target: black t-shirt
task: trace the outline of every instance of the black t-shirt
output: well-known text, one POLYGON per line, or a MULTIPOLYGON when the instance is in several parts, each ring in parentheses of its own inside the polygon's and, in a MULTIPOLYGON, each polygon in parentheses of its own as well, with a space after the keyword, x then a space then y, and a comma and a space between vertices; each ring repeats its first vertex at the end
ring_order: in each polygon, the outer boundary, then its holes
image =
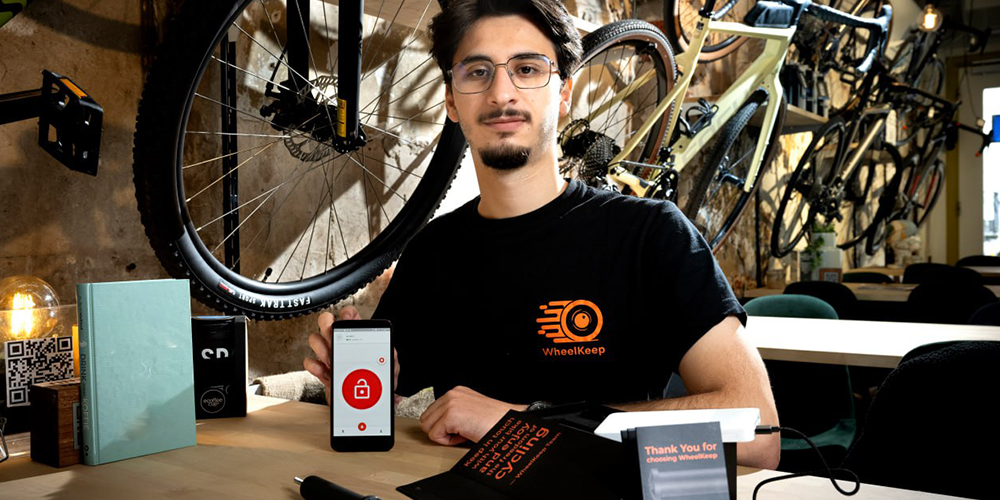
POLYGON ((668 379, 690 347, 712 327, 732 313, 745 323, 745 315, 703 238, 674 204, 625 196, 572 181, 558 198, 529 214, 505 219, 484 219, 478 212, 478 198, 428 224, 408 245, 373 316, 392 321, 400 366, 398 393, 405 396, 432 385, 438 397, 457 385, 467 386, 490 397, 511 403, 592 401, 609 403, 660 399, 668 379))

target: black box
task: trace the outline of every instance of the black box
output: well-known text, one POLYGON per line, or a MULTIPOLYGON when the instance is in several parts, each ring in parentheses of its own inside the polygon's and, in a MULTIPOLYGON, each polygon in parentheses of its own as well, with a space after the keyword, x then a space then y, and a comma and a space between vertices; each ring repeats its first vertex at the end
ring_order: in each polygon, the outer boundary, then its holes
POLYGON ((192 318, 196 418, 244 417, 247 412, 247 329, 245 316, 208 316, 192 318))
POLYGON ((80 421, 79 416, 80 378, 73 378, 60 381, 41 383, 31 387, 31 408, 32 414, 31 423, 30 452, 32 460, 56 467, 63 467, 79 463, 81 459, 80 421))

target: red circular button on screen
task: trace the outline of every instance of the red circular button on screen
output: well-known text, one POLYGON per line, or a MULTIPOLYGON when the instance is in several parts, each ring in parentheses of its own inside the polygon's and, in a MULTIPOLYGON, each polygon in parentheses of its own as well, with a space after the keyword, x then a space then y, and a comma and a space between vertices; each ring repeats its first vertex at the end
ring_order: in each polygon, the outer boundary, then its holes
POLYGON ((365 431, 367 427, 365 423, 364 422, 360 422, 358 425, 359 432, 360 431, 365 431))
POLYGON ((342 388, 342 394, 345 401, 348 405, 356 409, 361 410, 369 409, 377 403, 381 396, 382 386, 380 380, 377 375, 369 370, 363 369, 359 369, 348 374, 343 383, 342 388))

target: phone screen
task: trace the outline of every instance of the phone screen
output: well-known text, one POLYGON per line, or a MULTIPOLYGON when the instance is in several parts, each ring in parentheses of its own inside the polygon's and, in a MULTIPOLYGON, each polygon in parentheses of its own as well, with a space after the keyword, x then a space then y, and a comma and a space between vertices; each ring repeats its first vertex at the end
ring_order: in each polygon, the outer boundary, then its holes
POLYGON ((389 324, 385 322, 372 326, 335 326, 333 331, 332 388, 331 394, 332 406, 331 430, 333 439, 345 437, 389 437, 392 433, 392 348, 389 324))

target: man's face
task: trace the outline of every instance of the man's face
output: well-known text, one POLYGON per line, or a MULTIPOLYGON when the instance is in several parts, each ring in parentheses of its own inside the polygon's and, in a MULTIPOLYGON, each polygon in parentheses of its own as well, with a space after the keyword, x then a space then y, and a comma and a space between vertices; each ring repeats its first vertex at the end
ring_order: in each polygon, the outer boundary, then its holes
MULTIPOLYGON (((460 94, 450 87, 446 93, 446 106, 449 118, 459 123, 474 155, 486 166, 500 170, 508 170, 518 168, 540 155, 555 149, 558 118, 568 113, 571 94, 571 82, 563 84, 558 73, 553 73, 547 86, 533 89, 520 89, 514 86, 504 65, 496 68, 494 79, 489 89, 478 94, 460 94)), ((553 61, 557 60, 554 45, 533 23, 520 16, 482 17, 469 30, 459 44, 452 64, 486 58, 495 64, 505 64, 511 57, 530 54, 541 54, 553 61)))

